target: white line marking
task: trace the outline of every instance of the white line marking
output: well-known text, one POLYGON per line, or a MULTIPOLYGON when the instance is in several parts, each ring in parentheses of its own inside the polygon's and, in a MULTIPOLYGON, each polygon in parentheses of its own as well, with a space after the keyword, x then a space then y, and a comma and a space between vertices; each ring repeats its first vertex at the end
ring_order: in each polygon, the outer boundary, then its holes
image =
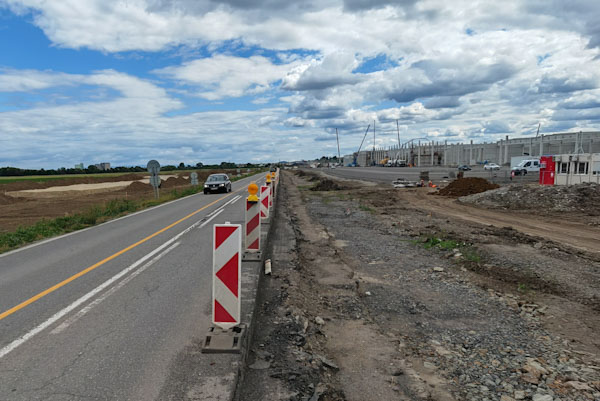
POLYGON ((220 214, 221 211, 202 223, 202 220, 198 221, 160 246, 131 265, 88 293, 81 297, 71 304, 53 315, 48 319, 27 333, 12 342, 6 346, 0 349, 0 359, 41 332, 84 303, 106 288, 110 286, 115 282, 134 270, 140 265, 176 241, 182 236, 193 229, 200 224, 200 228, 206 226, 209 222, 220 214))
POLYGON ((71 317, 67 319, 53 330, 52 329, 51 334, 58 334, 63 331, 82 317, 95 307, 105 300, 107 298, 125 285, 138 275, 144 271, 165 255, 178 246, 181 242, 176 242, 141 267, 133 272, 92 302, 71 317))

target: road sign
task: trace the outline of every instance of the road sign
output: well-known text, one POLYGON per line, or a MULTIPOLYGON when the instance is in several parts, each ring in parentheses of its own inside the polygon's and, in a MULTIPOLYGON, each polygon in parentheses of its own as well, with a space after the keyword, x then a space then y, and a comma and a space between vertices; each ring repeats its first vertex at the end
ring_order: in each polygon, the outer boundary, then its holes
POLYGON ((152 175, 150 178, 150 184, 155 188, 159 188, 161 183, 161 180, 159 176, 157 175, 152 175))
POLYGON ((213 300, 212 304, 213 314, 213 324, 227 330, 238 325, 240 321, 241 272, 242 228, 241 224, 215 224, 213 227, 213 300))
POLYGON ((160 165, 158 161, 154 160, 150 160, 147 165, 147 170, 153 175, 158 175, 158 174, 160 171, 160 165))
POLYGON ((195 185, 194 186, 198 185, 198 176, 196 172, 192 172, 190 175, 191 185, 195 185))

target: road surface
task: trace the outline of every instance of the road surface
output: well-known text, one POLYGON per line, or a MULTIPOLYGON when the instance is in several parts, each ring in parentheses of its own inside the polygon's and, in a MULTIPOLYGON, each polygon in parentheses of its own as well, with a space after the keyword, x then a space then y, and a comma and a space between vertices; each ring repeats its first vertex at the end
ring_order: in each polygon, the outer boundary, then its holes
MULTIPOLYGON (((411 181, 419 181, 419 176, 421 171, 428 171, 431 180, 435 182, 445 179, 451 179, 449 173, 458 174, 458 169, 450 167, 416 167, 412 168, 406 167, 343 167, 332 169, 328 168, 316 169, 325 173, 342 178, 351 179, 364 180, 391 184, 391 182, 400 177, 404 178, 411 181)), ((473 170, 464 172, 464 177, 482 177, 494 182, 509 182, 510 170, 508 167, 503 167, 498 171, 490 171, 484 170, 482 166, 474 166, 473 170)), ((514 182, 537 182, 538 176, 534 174, 524 176, 518 176, 514 178, 514 182)))
POLYGON ((231 194, 197 195, 184 198, 94 227, 8 253, 0 255, 0 400, 61 400, 84 399, 152 400, 169 395, 160 389, 170 388, 169 375, 173 368, 172 364, 182 350, 203 337, 210 325, 212 254, 212 224, 226 222, 241 223, 243 219, 243 201, 247 184, 258 176, 233 183, 231 194))

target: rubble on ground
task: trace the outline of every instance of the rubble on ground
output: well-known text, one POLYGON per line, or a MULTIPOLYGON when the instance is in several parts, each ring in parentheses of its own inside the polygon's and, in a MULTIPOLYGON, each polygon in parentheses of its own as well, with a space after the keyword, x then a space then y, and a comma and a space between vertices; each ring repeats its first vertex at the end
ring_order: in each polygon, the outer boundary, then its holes
POLYGON ((477 177, 471 177, 467 178, 460 178, 453 181, 450 184, 439 191, 439 195, 460 197, 463 196, 480 193, 499 188, 499 185, 491 183, 485 179, 477 177))
POLYGON ((547 211, 554 212, 582 212, 594 216, 600 215, 600 184, 590 183, 585 183, 568 186, 512 185, 489 191, 459 198, 459 202, 471 204, 491 209, 529 210, 539 212, 547 211))
POLYGON ((346 189, 340 185, 329 179, 321 179, 318 183, 311 188, 312 191, 326 191, 341 190, 346 189))

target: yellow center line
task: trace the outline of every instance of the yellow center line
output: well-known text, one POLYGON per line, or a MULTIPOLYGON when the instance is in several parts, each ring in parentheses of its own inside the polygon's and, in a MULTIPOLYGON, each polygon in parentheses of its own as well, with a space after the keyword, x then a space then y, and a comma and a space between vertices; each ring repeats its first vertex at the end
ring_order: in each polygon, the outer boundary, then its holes
POLYGON ((192 217, 198 213, 226 198, 236 193, 245 189, 243 186, 242 188, 232 192, 210 203, 165 227, 135 243, 92 265, 66 279, 11 308, 0 314, 0 320, 5 318, 42 298, 68 284, 78 278, 88 273, 123 254, 140 245, 186 220, 192 217))

